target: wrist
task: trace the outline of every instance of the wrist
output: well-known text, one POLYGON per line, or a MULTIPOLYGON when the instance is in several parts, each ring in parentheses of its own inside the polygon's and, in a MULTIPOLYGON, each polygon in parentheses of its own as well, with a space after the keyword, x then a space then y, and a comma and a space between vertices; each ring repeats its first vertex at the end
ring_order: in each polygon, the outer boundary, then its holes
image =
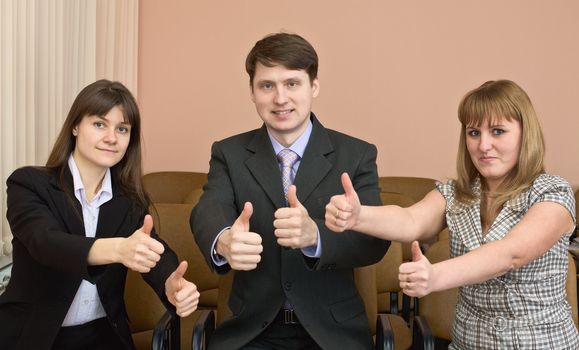
POLYGON ((224 257, 224 250, 223 246, 224 244, 224 240, 226 240, 230 237, 231 229, 227 229, 220 235, 215 244, 213 251, 214 254, 219 257, 224 257))
POLYGON ((213 256, 217 259, 221 259, 224 257, 218 252, 217 248, 217 244, 216 247, 214 247, 212 252, 213 256))
POLYGON ((122 263, 123 259, 122 258, 122 243, 129 238, 118 237, 116 238, 110 238, 110 250, 111 254, 110 259, 112 263, 122 263))
POLYGON ((315 221, 310 217, 309 216, 310 228, 309 232, 311 232, 311 244, 308 246, 317 246, 318 242, 318 231, 319 233, 318 227, 315 221))
POLYGON ((88 265, 101 265, 120 262, 118 251, 118 241, 123 238, 100 238, 95 240, 89 252, 88 257, 88 265))
POLYGON ((170 275, 166 280, 165 283, 165 293, 169 299, 170 301, 171 293, 172 293, 171 289, 171 285, 170 281, 171 277, 170 275))
POLYGON ((446 288, 443 288, 439 285, 441 281, 440 280, 439 275, 440 277, 440 268, 439 264, 432 264, 431 267, 431 281, 430 283, 431 289, 428 293, 436 292, 444 289, 446 288))
POLYGON ((357 215, 353 215, 354 219, 350 228, 351 230, 356 231, 360 231, 363 226, 365 213, 364 206, 360 206, 357 215))

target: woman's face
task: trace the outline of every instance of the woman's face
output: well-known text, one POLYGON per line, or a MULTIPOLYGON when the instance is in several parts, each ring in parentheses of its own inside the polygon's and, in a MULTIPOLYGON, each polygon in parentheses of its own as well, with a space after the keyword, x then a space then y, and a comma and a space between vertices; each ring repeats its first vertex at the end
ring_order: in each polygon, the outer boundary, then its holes
POLYGON ((505 118, 488 118, 493 121, 492 125, 486 124, 479 127, 474 126, 465 128, 466 134, 466 143, 471 159, 490 191, 495 191, 514 168, 518 161, 521 147, 522 133, 521 124, 514 119, 509 121, 505 118))
POLYGON ((76 145, 73 154, 76 163, 80 170, 98 170, 105 171, 118 163, 124 156, 130 141, 131 125, 125 122, 122 110, 118 106, 114 106, 105 116, 88 115, 82 118, 81 122, 77 126, 73 128, 73 135, 76 136, 76 145))

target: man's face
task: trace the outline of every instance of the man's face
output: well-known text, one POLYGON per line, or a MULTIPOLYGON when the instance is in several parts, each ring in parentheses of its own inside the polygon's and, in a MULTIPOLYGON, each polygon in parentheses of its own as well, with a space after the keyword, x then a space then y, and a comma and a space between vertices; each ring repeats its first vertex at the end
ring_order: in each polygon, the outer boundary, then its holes
POLYGON ((313 98, 318 97, 319 85, 317 78, 311 83, 306 70, 292 70, 280 65, 269 67, 257 63, 251 91, 251 97, 256 106, 256 110, 270 132, 278 142, 285 146, 291 145, 306 129, 313 98))

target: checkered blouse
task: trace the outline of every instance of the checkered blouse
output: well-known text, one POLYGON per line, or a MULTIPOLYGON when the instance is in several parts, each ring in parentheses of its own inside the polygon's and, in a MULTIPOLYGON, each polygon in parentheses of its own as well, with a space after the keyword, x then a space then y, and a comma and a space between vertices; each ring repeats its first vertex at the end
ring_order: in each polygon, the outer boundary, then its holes
MULTIPOLYGON (((560 238, 545 254, 523 267, 482 283, 461 287, 452 333, 453 342, 448 349, 579 349, 579 334, 572 319, 570 307, 566 301, 565 288, 568 264, 567 253, 570 233, 560 238)), ((502 239, 522 218, 533 204, 546 201, 558 203, 570 212, 575 223, 575 204, 573 192, 568 183, 560 177, 542 174, 536 178, 531 188, 516 198, 506 203, 492 224, 486 235, 482 234, 480 215, 480 180, 475 181, 473 191, 478 199, 473 203, 468 205, 458 202, 455 198, 455 182, 437 183, 437 188, 446 199, 446 219, 450 234, 450 249, 452 257, 460 256, 489 242, 502 239)))

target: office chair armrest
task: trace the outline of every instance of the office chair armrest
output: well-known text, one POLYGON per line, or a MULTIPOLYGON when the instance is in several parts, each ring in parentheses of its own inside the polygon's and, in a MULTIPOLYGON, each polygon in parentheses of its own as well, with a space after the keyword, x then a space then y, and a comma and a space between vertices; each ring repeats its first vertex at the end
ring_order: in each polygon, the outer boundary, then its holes
POLYGON ((414 301, 414 308, 413 313, 414 315, 418 315, 418 298, 413 298, 405 294, 402 294, 402 316, 407 323, 409 324, 411 319, 411 302, 414 301))
POLYGON ((154 350, 177 349, 175 350, 180 350, 180 317, 176 315, 172 316, 169 312, 166 312, 157 323, 153 331, 152 348, 154 350))
POLYGON ((378 314, 376 325, 376 350, 394 350, 394 333, 387 314, 378 314))
POLYGON ((212 310, 206 310, 197 310, 196 313, 200 314, 193 328, 192 339, 192 350, 202 350, 207 349, 208 344, 214 329, 215 329, 215 312, 212 310))
POLYGON ((412 339, 413 349, 426 350, 434 350, 435 346, 435 342, 433 334, 431 329, 427 322, 424 318, 419 316, 415 316, 413 322, 412 339))

